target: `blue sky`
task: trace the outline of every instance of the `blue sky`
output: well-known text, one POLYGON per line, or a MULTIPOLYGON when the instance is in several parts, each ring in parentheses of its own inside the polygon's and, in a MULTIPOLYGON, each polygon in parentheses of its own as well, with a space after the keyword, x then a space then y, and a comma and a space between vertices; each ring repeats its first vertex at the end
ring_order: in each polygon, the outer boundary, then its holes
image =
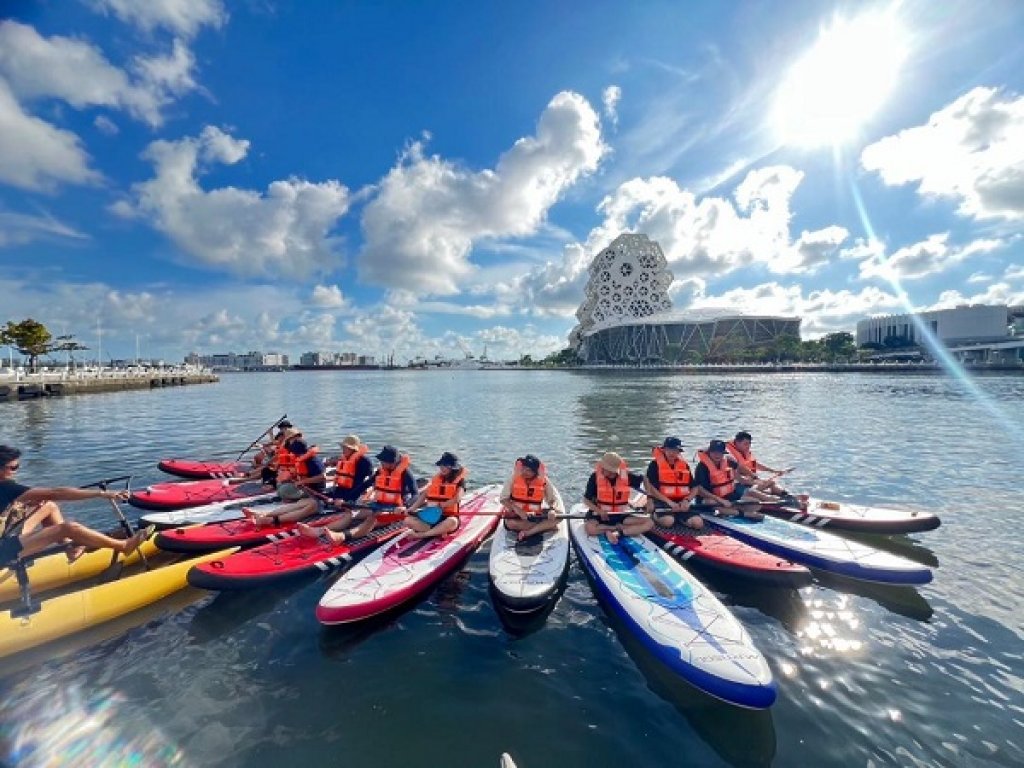
POLYGON ((380 3, 187 0, 21 0, 0 6, 0 321, 32 316, 95 347, 97 322, 102 326, 104 355, 132 357, 138 336, 143 355, 178 360, 189 351, 350 351, 398 357, 475 354, 504 360, 565 347, 593 256, 622 231, 641 231, 660 242, 676 279, 671 290, 676 309, 715 307, 802 317, 805 338, 847 329, 870 314, 967 302, 1024 302, 1024 5, 1014 0, 886 3, 758 2, 515 3, 380 3))

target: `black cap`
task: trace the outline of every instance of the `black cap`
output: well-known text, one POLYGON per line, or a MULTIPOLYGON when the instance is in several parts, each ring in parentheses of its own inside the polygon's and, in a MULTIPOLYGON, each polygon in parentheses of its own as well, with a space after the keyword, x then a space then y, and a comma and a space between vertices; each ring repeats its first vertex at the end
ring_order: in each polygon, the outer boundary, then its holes
POLYGON ((441 456, 439 460, 434 464, 437 466, 446 467, 454 469, 460 469, 461 465, 458 456, 453 453, 445 451, 441 456))
POLYGON ((665 438, 661 447, 664 448, 677 450, 681 449, 683 445, 681 440, 677 437, 673 436, 670 436, 665 438))
POLYGON ((715 452, 724 453, 726 450, 726 445, 724 441, 715 439, 710 441, 708 452, 715 452))
POLYGON ((522 466, 529 469, 534 472, 539 472, 541 464, 540 459, 534 455, 530 454, 527 454, 520 459, 522 466))
POLYGON ((376 456, 379 461, 386 463, 397 463, 399 460, 399 451, 393 446, 386 444, 376 456))
POLYGON ((288 446, 288 450, 295 455, 301 455, 305 453, 309 450, 307 445, 304 441, 296 439, 291 441, 288 446))
POLYGON ((282 429, 289 428, 293 427, 293 424, 289 420, 284 419, 277 423, 277 427, 282 429))

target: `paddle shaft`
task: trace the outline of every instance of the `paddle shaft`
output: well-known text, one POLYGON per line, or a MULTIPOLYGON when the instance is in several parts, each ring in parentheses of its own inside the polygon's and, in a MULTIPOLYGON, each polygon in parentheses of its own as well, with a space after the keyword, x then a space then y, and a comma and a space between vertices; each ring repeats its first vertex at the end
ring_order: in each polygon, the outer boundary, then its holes
POLYGON ((288 418, 286 413, 274 422, 271 426, 266 429, 242 451, 238 455, 236 460, 241 460, 244 455, 255 446, 270 432, 278 426, 280 422, 288 418))

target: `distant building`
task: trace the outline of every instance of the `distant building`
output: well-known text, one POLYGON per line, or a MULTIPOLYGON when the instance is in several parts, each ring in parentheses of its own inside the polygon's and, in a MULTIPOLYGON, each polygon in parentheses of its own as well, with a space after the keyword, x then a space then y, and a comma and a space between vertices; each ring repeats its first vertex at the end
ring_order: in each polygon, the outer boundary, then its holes
POLYGON ((681 363, 693 358, 735 353, 747 348, 768 344, 786 335, 799 339, 800 318, 751 315, 733 310, 694 310, 674 312, 668 291, 673 279, 660 246, 645 235, 625 234, 618 237, 595 257, 590 267, 585 299, 576 313, 579 323, 570 334, 570 344, 584 362, 591 364, 641 364, 660 365, 681 363))
POLYGON ((243 371, 284 368, 289 366, 289 355, 274 352, 266 353, 258 351, 252 351, 242 354, 232 352, 202 355, 192 352, 185 357, 185 364, 208 367, 216 371, 243 371))
POLYGON ((1024 306, 988 305, 963 305, 954 308, 896 315, 879 316, 859 321, 856 330, 857 345, 874 344, 897 348, 902 345, 915 348, 910 352, 896 350, 878 354, 877 357, 909 356, 933 357, 932 340, 942 344, 955 357, 963 362, 982 363, 1018 363, 1024 360, 1024 306))

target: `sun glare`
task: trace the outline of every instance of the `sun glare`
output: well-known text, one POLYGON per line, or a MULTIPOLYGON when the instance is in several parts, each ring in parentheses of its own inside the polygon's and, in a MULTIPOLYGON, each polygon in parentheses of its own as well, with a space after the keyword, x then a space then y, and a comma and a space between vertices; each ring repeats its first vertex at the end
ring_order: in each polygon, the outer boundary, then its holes
POLYGON ((849 141, 885 101, 893 87, 907 52, 907 38, 893 13, 866 14, 852 20, 836 19, 831 27, 822 31, 816 43, 788 72, 778 91, 775 106, 775 123, 781 141, 788 145, 806 146, 839 145, 849 141))

